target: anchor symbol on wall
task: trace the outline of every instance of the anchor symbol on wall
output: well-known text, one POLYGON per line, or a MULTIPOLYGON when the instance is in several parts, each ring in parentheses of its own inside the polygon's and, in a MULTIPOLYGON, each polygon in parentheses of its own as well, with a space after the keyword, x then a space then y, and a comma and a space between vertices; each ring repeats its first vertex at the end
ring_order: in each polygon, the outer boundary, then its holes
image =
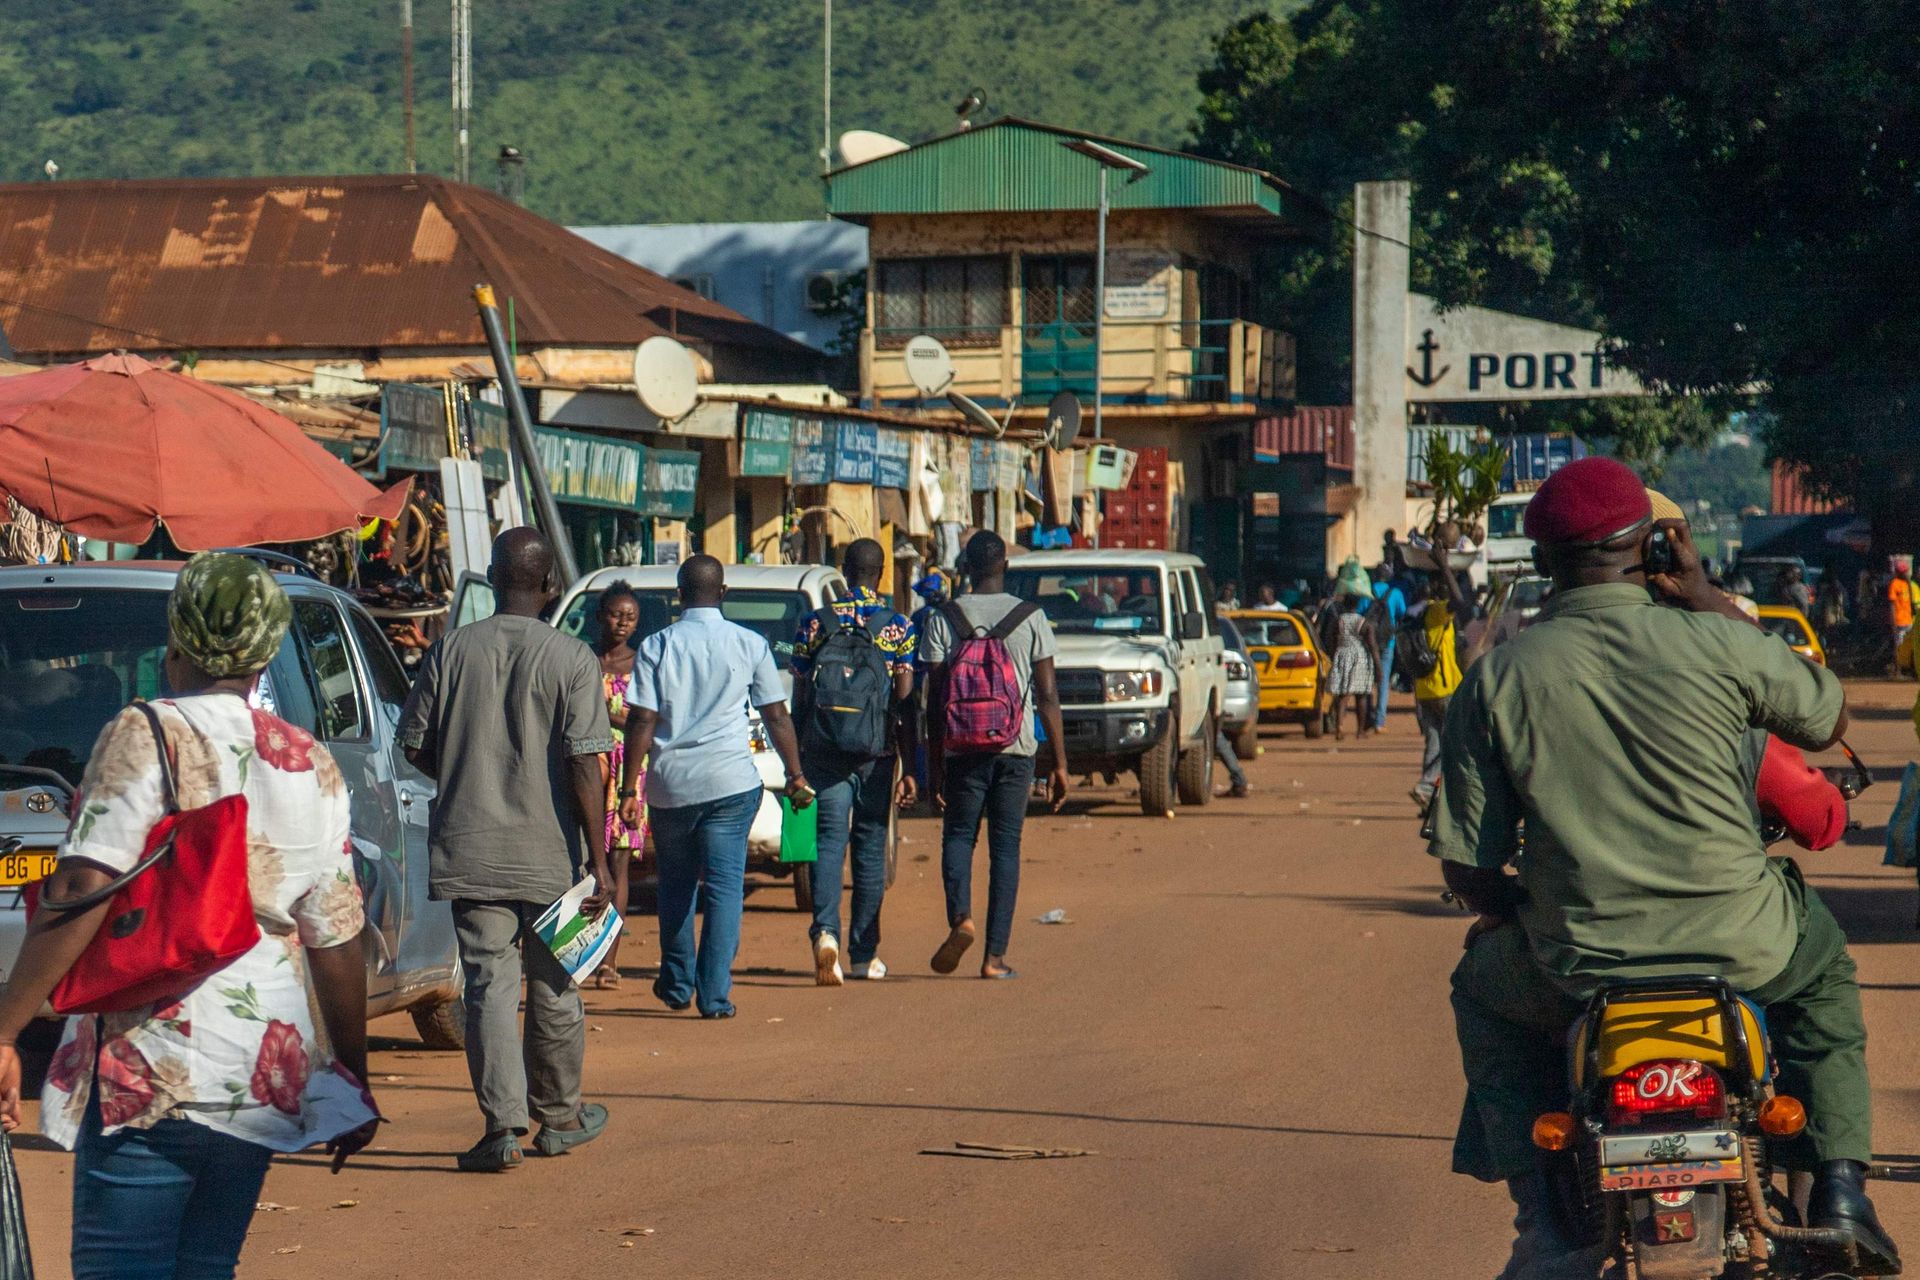
POLYGON ((1422 387, 1432 387, 1450 371, 1450 365, 1443 366, 1436 372, 1434 368, 1434 355, 1439 349, 1439 345, 1435 340, 1433 330, 1429 328, 1424 330, 1422 340, 1415 349, 1421 353, 1422 359, 1421 371, 1417 372, 1410 366, 1405 370, 1412 381, 1422 387))

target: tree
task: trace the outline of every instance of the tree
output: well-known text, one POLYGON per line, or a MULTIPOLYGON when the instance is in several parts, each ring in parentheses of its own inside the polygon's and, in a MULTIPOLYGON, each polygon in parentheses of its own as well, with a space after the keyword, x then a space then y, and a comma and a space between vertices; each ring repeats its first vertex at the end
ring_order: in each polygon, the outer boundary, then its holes
MULTIPOLYGON (((1270 168, 1335 203, 1357 178, 1408 177, 1415 185, 1415 283, 1449 302, 1480 302, 1598 328, 1619 344, 1619 362, 1658 385, 1705 399, 1581 409, 1645 457, 1673 439, 1695 439, 1756 390, 1770 414, 1766 440, 1772 454, 1806 466, 1818 488, 1853 500, 1887 539, 1920 535, 1920 517, 1909 513, 1920 441, 1920 373, 1913 369, 1920 262, 1911 250, 1920 221, 1920 31, 1905 0, 1662 0, 1319 0, 1287 22, 1256 14, 1226 31, 1201 82, 1204 100, 1193 143, 1201 151, 1270 168)), ((1302 294, 1327 285, 1316 275, 1293 283, 1302 294)))

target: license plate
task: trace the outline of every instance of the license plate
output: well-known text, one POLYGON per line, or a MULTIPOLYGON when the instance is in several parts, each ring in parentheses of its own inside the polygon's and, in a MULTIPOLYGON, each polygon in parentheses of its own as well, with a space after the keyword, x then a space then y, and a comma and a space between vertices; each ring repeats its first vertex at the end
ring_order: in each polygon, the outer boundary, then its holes
POLYGON ((1600 1163, 1605 1166, 1637 1165, 1726 1159, 1739 1154, 1738 1134, 1727 1130, 1635 1135, 1611 1135, 1601 1139, 1600 1163))
POLYGON ((54 870, 56 854, 50 850, 28 850, 0 856, 0 887, 16 887, 44 878, 54 870))
POLYGON ((1744 1177, 1742 1162, 1737 1156, 1730 1159, 1647 1165, 1611 1166, 1601 1168, 1600 1184, 1603 1191, 1663 1190, 1695 1186, 1715 1182, 1738 1181, 1744 1177))

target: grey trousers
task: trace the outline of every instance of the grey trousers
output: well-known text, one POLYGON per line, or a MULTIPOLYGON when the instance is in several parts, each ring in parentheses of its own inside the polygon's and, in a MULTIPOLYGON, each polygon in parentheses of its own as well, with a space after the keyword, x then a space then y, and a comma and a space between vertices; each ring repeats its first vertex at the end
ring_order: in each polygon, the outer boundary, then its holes
POLYGON ((1424 738, 1422 770, 1416 790, 1424 801, 1430 798, 1438 786, 1441 774, 1441 743, 1450 697, 1416 701, 1416 717, 1424 738))
POLYGON ((569 1123, 578 1115, 585 1048, 585 1017, 580 993, 568 974, 529 928, 545 907, 530 903, 457 900, 452 905, 465 986, 466 1050, 471 1080, 489 1133, 508 1131, 523 1135, 529 1130, 529 1113, 543 1125, 569 1123), (523 968, 526 980, 525 1030, 516 1025, 523 968))

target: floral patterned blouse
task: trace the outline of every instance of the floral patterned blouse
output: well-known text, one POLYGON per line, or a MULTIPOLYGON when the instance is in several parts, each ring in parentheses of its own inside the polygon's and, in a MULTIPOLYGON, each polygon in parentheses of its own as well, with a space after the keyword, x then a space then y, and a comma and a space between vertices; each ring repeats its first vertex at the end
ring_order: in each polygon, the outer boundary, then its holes
MULTIPOLYGON (((304 949, 350 944, 365 922, 349 848, 349 800, 334 758, 307 733, 228 693, 156 702, 176 764, 180 806, 189 810, 239 792, 247 797, 250 888, 262 938, 250 951, 176 999, 118 1014, 69 1016, 42 1095, 42 1130, 68 1149, 77 1142, 91 1092, 97 1088, 104 1134, 180 1117, 276 1151, 296 1151, 355 1129, 377 1114, 365 1088, 335 1063, 310 1007, 304 949)), ((131 707, 109 724, 94 747, 60 858, 82 858, 118 872, 134 865, 164 808, 158 763, 148 721, 131 707)))

